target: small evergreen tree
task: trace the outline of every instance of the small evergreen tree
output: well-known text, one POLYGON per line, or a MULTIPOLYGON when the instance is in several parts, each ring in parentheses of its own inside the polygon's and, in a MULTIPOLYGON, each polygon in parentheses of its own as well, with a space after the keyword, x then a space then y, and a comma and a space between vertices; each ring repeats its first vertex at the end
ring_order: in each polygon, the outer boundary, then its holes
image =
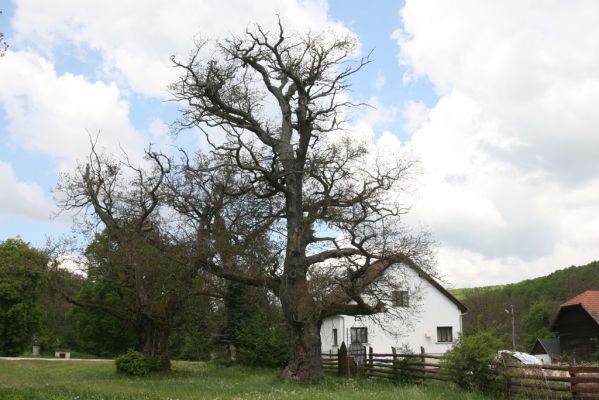
POLYGON ((406 355, 404 356, 399 356, 395 370, 396 374, 394 378, 395 382, 399 384, 413 384, 419 382, 419 375, 423 375, 419 371, 424 369, 422 358, 413 356, 415 354, 408 344, 404 344, 396 349, 400 355, 406 355))
POLYGON ((224 322, 223 335, 229 343, 233 344, 237 351, 237 361, 242 364, 259 366, 278 367, 284 366, 287 361, 288 354, 287 347, 287 337, 283 325, 280 309, 269 302, 267 292, 263 289, 249 286, 234 282, 227 282, 227 295, 224 300, 226 318, 224 322))
POLYGON ((287 338, 283 323, 273 323, 274 321, 268 317, 264 311, 259 311, 238 328, 237 333, 238 349, 238 357, 240 362, 247 365, 252 365, 272 367, 282 367, 288 362, 287 338))

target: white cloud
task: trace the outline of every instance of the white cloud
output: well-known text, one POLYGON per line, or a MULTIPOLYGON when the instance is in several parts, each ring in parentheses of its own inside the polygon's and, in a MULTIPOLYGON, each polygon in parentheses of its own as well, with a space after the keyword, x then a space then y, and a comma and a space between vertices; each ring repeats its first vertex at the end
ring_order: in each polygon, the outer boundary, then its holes
POLYGON ((170 132, 169 126, 165 122, 158 118, 154 118, 151 122, 148 131, 151 137, 152 144, 156 144, 159 148, 164 148, 164 147, 173 143, 173 138, 170 132))
POLYGON ((379 90, 384 87, 386 80, 385 76, 382 70, 379 70, 375 79, 372 84, 375 89, 379 90))
POLYGON ((6 128, 11 141, 14 145, 31 151, 49 155, 57 159, 61 170, 72 168, 75 160, 79 159, 90 151, 89 135, 95 136, 100 131, 100 147, 106 147, 113 152, 119 152, 121 146, 132 153, 141 152, 147 142, 138 134, 129 121, 129 105, 123 98, 116 85, 88 81, 85 77, 68 73, 58 75, 53 64, 40 56, 29 52, 11 52, 0 62, 0 102, 4 107, 8 123, 6 128))
POLYGON ((320 30, 326 27, 336 31, 344 30, 342 25, 328 20, 326 0, 293 0, 229 1, 225 4, 213 1, 179 0, 167 2, 156 0, 142 2, 130 0, 125 0, 114 3, 99 0, 80 2, 62 0, 50 2, 40 0, 36 1, 17 1, 15 17, 12 21, 18 42, 23 45, 28 44, 50 53, 62 40, 100 51, 103 59, 104 72, 110 76, 119 75, 136 91, 150 96, 167 97, 166 87, 175 80, 180 72, 170 67, 169 55, 174 54, 184 58, 192 48, 194 38, 201 34, 209 38, 219 38, 241 33, 253 23, 259 23, 268 28, 272 28, 276 22, 276 14, 281 16, 287 28, 320 30))
POLYGON ((408 1, 402 12, 405 29, 395 34, 401 50, 401 61, 408 66, 415 76, 427 76, 442 96, 448 96, 457 91, 474 102, 497 123, 503 137, 518 138, 519 146, 503 154, 509 161, 525 168, 541 168, 564 182, 591 178, 599 172, 599 164, 595 162, 595 150, 599 145, 599 135, 595 134, 599 123, 599 115, 593 106, 599 102, 599 54, 592 50, 599 46, 599 26, 595 23, 599 15, 599 3, 591 1, 553 2, 541 8, 533 1, 474 2, 408 1))
POLYGON ((421 127, 424 122, 428 119, 429 109, 424 103, 417 101, 409 101, 404 108, 402 115, 405 121, 404 124, 404 130, 409 133, 414 133, 417 129, 421 127))
POLYGON ((0 201, 0 214, 9 215, 17 215, 39 221, 48 221, 52 210, 52 205, 44 198, 44 192, 40 186, 35 183, 29 182, 20 182, 14 174, 12 166, 6 162, 0 161, 0 201))
POLYGON ((590 244, 599 241, 599 212, 595 206, 599 197, 597 150, 599 146, 599 114, 595 109, 599 101, 599 53, 593 50, 599 47, 599 4, 591 1, 550 2, 542 7, 533 1, 476 2, 410 1, 401 10, 404 26, 394 34, 400 49, 400 62, 408 67, 408 79, 427 77, 441 98, 429 111, 411 104, 404 110, 407 131, 414 133, 408 145, 421 159, 424 169, 423 188, 412 217, 427 224, 443 244, 440 253, 441 267, 453 281, 463 285, 506 282, 544 274, 558 267, 588 262, 598 256, 590 244))
POLYGON ((356 128, 372 131, 375 128, 394 122, 399 112, 399 108, 394 106, 386 106, 381 103, 378 97, 374 96, 367 101, 368 106, 360 109, 358 113, 352 114, 358 117, 354 124, 356 128))
POLYGON ((574 247, 560 244, 551 254, 531 260, 523 260, 517 257, 486 257, 481 253, 462 248, 450 246, 442 246, 438 252, 439 266, 439 273, 454 287, 469 287, 499 284, 504 284, 508 282, 514 282, 546 275, 558 269, 566 268, 572 265, 583 265, 596 257, 596 246, 579 246, 574 247))

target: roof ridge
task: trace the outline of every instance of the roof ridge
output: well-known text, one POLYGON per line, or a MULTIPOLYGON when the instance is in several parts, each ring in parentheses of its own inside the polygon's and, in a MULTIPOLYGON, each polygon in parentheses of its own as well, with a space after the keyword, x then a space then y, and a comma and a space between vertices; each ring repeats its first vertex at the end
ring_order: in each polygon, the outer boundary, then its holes
POLYGON ((596 300, 592 297, 597 297, 597 300, 599 300, 599 290, 586 290, 562 303, 560 306, 561 307, 579 304, 583 304, 586 300, 596 300), (590 297, 592 298, 587 298, 590 297))
POLYGON ((587 290, 569 299, 565 302, 560 305, 560 310, 565 307, 578 306, 582 307, 589 315, 592 318, 599 324, 599 290, 587 290))

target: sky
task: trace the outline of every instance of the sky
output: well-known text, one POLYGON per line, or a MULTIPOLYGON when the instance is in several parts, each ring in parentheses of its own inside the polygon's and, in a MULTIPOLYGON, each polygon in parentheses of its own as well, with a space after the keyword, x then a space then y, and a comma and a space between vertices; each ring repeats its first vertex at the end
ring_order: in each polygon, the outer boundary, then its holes
POLYGON ((372 104, 353 121, 355 128, 382 147, 407 147, 418 159, 421 171, 415 182, 415 199, 406 221, 413 226, 431 231, 438 244, 438 270, 450 287, 466 287, 514 282, 547 274, 559 268, 588 263, 598 258, 599 228, 599 24, 599 2, 592 0, 553 1, 517 0, 420 0, 367 2, 355 0, 169 0, 122 0, 118 2, 61 0, 0 0, 0 29, 11 47, 0 60, 0 240, 18 236, 36 246, 43 246, 47 238, 69 234, 73 216, 57 213, 53 190, 61 173, 72 171, 89 150, 89 138, 99 133, 100 146, 110 152, 126 151, 134 158, 146 147, 201 146, 201 140, 193 132, 173 138, 168 127, 178 116, 177 105, 170 101, 167 85, 177 79, 177 71, 169 65, 170 54, 185 59, 197 38, 218 39, 243 32, 251 23, 273 26, 277 13, 290 29, 352 33, 359 39, 361 56, 372 50, 373 63, 353 78, 349 98, 372 104))

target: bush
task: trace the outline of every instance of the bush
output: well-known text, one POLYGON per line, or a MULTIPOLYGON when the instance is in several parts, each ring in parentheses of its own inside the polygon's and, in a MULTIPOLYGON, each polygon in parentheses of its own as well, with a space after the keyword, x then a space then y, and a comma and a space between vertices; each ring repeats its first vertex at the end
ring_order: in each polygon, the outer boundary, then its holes
POLYGON ((404 354, 408 356, 397 358, 395 371, 394 382, 400 384, 414 384, 420 382, 421 371, 424 367, 421 357, 411 356, 415 354, 407 344, 404 344, 396 349, 398 354, 404 354))
POLYGON ((494 362, 497 352, 501 347, 501 341, 491 334, 486 332, 482 332, 474 335, 461 337, 453 349, 446 354, 442 362, 442 367, 451 378, 453 382, 463 389, 480 391, 481 392, 490 392, 493 388, 492 384, 496 373, 494 362))
POLYGON ((595 350, 591 355, 591 362, 595 363, 599 363, 599 340, 596 338, 591 338, 590 340, 592 345, 594 346, 594 350, 595 350))
POLYGON ((129 349, 126 353, 116 358, 115 362, 116 366, 117 372, 134 376, 143 376, 147 375, 151 372, 158 371, 160 368, 160 361, 155 357, 147 357, 140 352, 129 349))
POLYGON ((271 367, 283 367, 288 361, 287 338, 286 332, 280 324, 273 324, 263 312, 258 312, 251 317, 244 325, 238 328, 237 335, 237 355, 240 363, 247 365, 251 365, 271 367))

